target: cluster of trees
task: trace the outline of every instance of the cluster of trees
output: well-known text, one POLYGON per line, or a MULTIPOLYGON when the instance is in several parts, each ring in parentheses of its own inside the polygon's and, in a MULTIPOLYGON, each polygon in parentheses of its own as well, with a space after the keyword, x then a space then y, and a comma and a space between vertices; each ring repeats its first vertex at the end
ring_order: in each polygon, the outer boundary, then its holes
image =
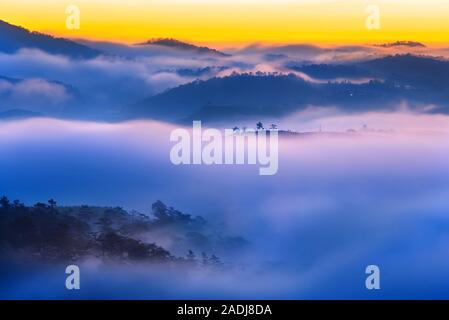
MULTIPOLYGON (((256 129, 257 131, 262 130, 266 130, 262 122, 261 123, 260 121, 256 123, 256 129)), ((241 129, 237 126, 233 128, 234 133, 235 132, 239 132, 241 131, 245 132, 247 131, 247 127, 242 127, 241 129)), ((271 124, 268 130, 277 130, 278 128, 279 127, 275 124, 271 124)))
POLYGON ((58 207, 56 201, 51 199, 46 203, 37 203, 33 206, 27 206, 17 200, 11 202, 7 197, 1 197, 0 202, 0 249, 3 254, 10 254, 16 256, 24 255, 45 261, 59 261, 70 262, 93 256, 107 260, 137 262, 175 263, 216 268, 221 268, 224 263, 215 255, 210 256, 203 252, 200 258, 190 249, 185 257, 176 256, 156 243, 148 243, 140 239, 138 235, 143 233, 167 231, 180 233, 194 230, 198 231, 207 226, 207 222, 201 217, 194 217, 167 206, 162 201, 156 201, 152 206, 152 217, 136 212, 128 212, 119 207, 113 208, 83 206, 69 207, 58 207))

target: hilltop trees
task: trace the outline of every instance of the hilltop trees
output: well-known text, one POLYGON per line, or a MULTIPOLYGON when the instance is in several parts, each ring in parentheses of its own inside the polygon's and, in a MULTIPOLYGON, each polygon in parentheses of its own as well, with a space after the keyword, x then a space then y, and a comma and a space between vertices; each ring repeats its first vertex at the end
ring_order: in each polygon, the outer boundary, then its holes
POLYGON ((194 245, 206 246, 218 239, 228 246, 235 242, 235 238, 225 237, 220 234, 215 236, 205 232, 207 224, 203 218, 191 216, 166 205, 161 201, 156 201, 152 206, 152 218, 146 215, 134 212, 129 213, 121 208, 107 208, 83 206, 73 207, 65 207, 57 206, 56 200, 50 199, 47 204, 39 202, 33 206, 28 207, 16 200, 11 203, 7 197, 0 197, 0 250, 12 253, 20 253, 37 260, 68 262, 75 261, 89 257, 96 257, 108 261, 116 261, 160 263, 185 263, 191 266, 201 266, 215 268, 222 264, 221 260, 215 255, 203 257, 203 263, 199 262, 193 250, 188 250, 186 257, 177 257, 173 255, 166 249, 151 241, 143 241, 141 235, 156 233, 160 235, 167 234, 177 241, 183 238, 187 245, 194 245), (199 243, 192 240, 189 234, 197 234, 196 240, 201 239, 199 243))
MULTIPOLYGON (((249 129, 245 126, 244 125, 241 129, 237 126, 236 126, 232 128, 232 129, 234 133, 241 133, 254 132, 254 129, 253 129, 247 130, 249 129)), ((262 122, 260 121, 256 123, 256 131, 265 130, 265 128, 262 122)), ((277 125, 273 123, 272 125, 271 123, 268 129, 269 130, 277 130, 278 128, 278 126, 277 125)))
POLYGON ((112 258, 143 261, 148 260, 162 262, 169 261, 172 257, 169 252, 153 243, 149 244, 124 236, 112 231, 100 233, 96 240, 100 247, 102 252, 102 257, 106 256, 112 258))
POLYGON ((5 196, 2 196, 0 199, 0 207, 3 209, 8 209, 10 207, 10 203, 9 199, 5 196))

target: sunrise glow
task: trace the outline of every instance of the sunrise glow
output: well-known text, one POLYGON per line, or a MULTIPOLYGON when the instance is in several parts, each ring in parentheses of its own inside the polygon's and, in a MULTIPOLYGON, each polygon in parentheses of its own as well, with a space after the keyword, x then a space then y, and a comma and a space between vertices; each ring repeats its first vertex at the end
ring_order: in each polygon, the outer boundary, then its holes
POLYGON ((154 37, 171 37, 192 42, 221 44, 262 42, 271 43, 292 43, 297 42, 320 43, 371 43, 398 40, 410 40, 436 44, 448 42, 449 22, 446 15, 449 10, 449 1, 443 0, 415 1, 357 0, 340 1, 336 0, 266 0, 262 1, 246 0, 155 0, 151 1, 143 0, 112 1, 96 0, 45 0, 37 2, 30 0, 1 0, 0 5, 0 19, 37 31, 65 37, 127 42, 132 43, 154 37), (77 30, 68 30, 65 26, 65 8, 72 4, 77 5, 81 12, 81 28, 77 30), (366 27, 367 8, 374 5, 380 9, 380 29, 370 30, 366 27))

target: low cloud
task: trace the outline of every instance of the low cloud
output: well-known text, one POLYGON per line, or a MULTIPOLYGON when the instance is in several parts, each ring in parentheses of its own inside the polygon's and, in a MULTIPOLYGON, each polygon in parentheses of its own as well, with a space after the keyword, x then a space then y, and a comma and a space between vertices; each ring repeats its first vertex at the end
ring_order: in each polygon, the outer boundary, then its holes
POLYGON ((56 114, 61 111, 63 105, 73 99, 71 93, 67 91, 66 87, 60 84, 47 81, 43 79, 29 79, 18 81, 10 81, 0 79, 0 97, 2 98, 2 102, 0 106, 0 110, 2 111, 10 109, 21 108, 32 111, 44 112, 48 114, 56 114))
MULTIPOLYGON (((372 46, 322 47, 307 45, 291 45, 285 46, 253 45, 242 49, 226 50, 232 56, 204 55, 187 51, 139 46, 128 46, 116 44, 100 44, 92 42, 91 44, 105 51, 109 48, 112 54, 85 60, 73 60, 63 56, 53 55, 34 49, 23 49, 13 54, 0 54, 1 76, 35 82, 26 85, 30 87, 38 85, 33 79, 40 79, 49 83, 59 82, 61 85, 70 86, 80 94, 76 101, 69 101, 53 84, 54 99, 62 109, 70 102, 72 110, 78 110, 85 115, 102 115, 112 112, 118 113, 122 108, 133 104, 145 98, 163 91, 198 79, 205 80, 216 76, 221 77, 237 73, 261 72, 285 74, 292 73, 310 82, 321 83, 326 81, 316 79, 302 72, 294 71, 285 66, 289 64, 330 63, 360 60, 377 57, 397 52, 405 52, 403 48, 385 48, 372 46)), ((407 48, 407 50, 419 53, 425 49, 429 53, 442 53, 444 49, 420 48, 407 48)), ((371 79, 347 79, 341 78, 334 81, 366 82, 371 79)), ((22 107, 26 104, 12 102, 19 100, 12 99, 8 107, 22 107)), ((40 83, 43 92, 49 91, 40 83)), ((8 84, 3 83, 4 90, 8 84)), ((49 109, 41 109, 46 113, 49 109)), ((24 96, 29 91, 24 90, 24 96)))
MULTIPOLYGON (((228 272, 206 274, 202 273, 178 276, 176 271, 162 270, 157 279, 176 278, 173 286, 153 278, 148 271, 142 272, 137 268, 118 266, 112 271, 105 268, 88 271, 90 279, 84 283, 95 287, 94 291, 84 291, 87 296, 132 297, 151 293, 176 298, 212 296, 221 297, 299 298, 326 297, 340 298, 344 297, 363 298, 367 293, 363 286, 365 265, 376 263, 384 271, 382 280, 389 284, 379 293, 379 297, 414 297, 439 291, 446 284, 437 281, 447 276, 447 220, 449 187, 448 138, 449 117, 442 115, 420 115, 407 112, 346 115, 334 112, 320 117, 329 118, 329 123, 343 127, 365 121, 373 127, 379 127, 382 121, 402 128, 395 132, 369 131, 354 135, 319 136, 280 139, 279 170, 275 176, 259 177, 256 166, 173 166, 169 159, 171 125, 152 121, 106 124, 38 119, 0 124, 0 149, 3 155, 0 159, 1 194, 20 199, 29 204, 53 197, 61 204, 83 204, 117 206, 148 212, 152 202, 158 198, 184 212, 204 216, 208 221, 222 222, 237 235, 245 237, 251 244, 248 252, 231 261, 238 267, 228 272), (116 283, 114 279, 127 283, 126 290, 113 293, 108 288, 116 283), (415 280, 412 286, 406 286, 410 278, 415 280), (432 134, 421 130, 435 128, 432 134), (429 290, 422 293, 424 283, 429 290)), ((323 111, 309 111, 309 121, 323 111)), ((54 288, 53 295, 65 294, 54 288)), ((48 272, 35 277, 47 277, 48 272)))

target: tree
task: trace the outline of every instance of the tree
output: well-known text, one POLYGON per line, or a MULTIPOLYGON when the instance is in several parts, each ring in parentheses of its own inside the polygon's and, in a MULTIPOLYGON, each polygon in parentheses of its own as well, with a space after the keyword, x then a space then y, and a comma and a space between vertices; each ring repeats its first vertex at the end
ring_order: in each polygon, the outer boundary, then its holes
POLYGON ((271 130, 276 130, 277 129, 277 125, 275 124, 271 124, 270 127, 271 130))
POLYGON ((10 207, 10 203, 9 199, 5 196, 2 196, 0 199, 0 204, 1 208, 6 209, 10 207))
POLYGON ((167 207, 162 201, 158 200, 156 202, 152 204, 152 209, 153 215, 157 218, 161 220, 164 220, 166 217, 167 219, 167 213, 168 209, 167 207))
POLYGON ((163 203, 159 200, 152 205, 153 214, 156 218, 156 222, 161 224, 184 223, 192 223, 193 221, 190 214, 184 214, 177 210, 172 207, 168 207, 163 203))
POLYGON ((191 250, 189 248, 187 256, 186 254, 186 258, 187 262, 191 265, 196 265, 197 261, 197 259, 195 253, 191 250))
POLYGON ((44 213, 48 212, 48 208, 50 208, 44 203, 38 202, 33 206, 33 210, 38 213, 44 213))
POLYGON ((257 130, 264 130, 263 123, 259 121, 256 125, 257 130))
POLYGON ((98 219, 96 223, 100 228, 101 232, 111 232, 113 228, 112 229, 113 222, 106 214, 102 214, 104 215, 99 218, 98 219))
POLYGON ((57 203, 54 199, 50 199, 49 201, 48 199, 48 202, 50 206, 51 209, 54 209, 55 208, 57 203))
POLYGON ((17 199, 13 201, 13 207, 16 208, 22 208, 25 206, 17 199))
POLYGON ((224 264, 221 261, 217 256, 213 255, 209 258, 209 265, 213 268, 217 269, 222 268, 224 264))
POLYGON ((217 256, 213 254, 210 258, 206 253, 203 252, 201 253, 202 257, 202 265, 208 267, 210 267, 216 269, 222 268, 224 264, 222 262, 217 256))
POLYGON ((193 251, 189 249, 188 251, 187 258, 189 260, 195 260, 196 258, 196 256, 193 251))

